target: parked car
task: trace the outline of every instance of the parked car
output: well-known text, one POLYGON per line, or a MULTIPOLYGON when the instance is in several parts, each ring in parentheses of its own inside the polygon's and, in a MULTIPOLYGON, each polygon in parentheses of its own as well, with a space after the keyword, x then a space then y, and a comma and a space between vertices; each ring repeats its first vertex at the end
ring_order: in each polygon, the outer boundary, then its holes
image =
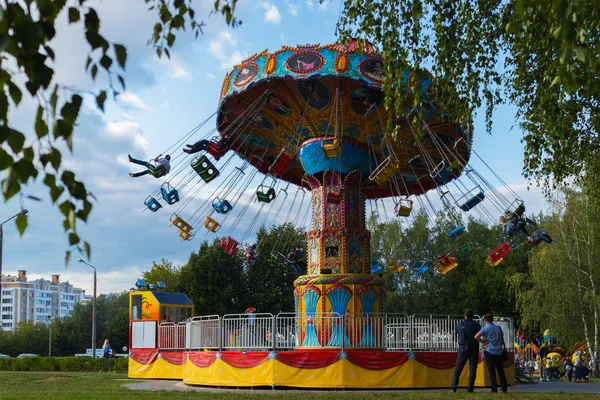
POLYGON ((28 358, 37 357, 39 356, 36 354, 23 353, 25 354, 21 354, 16 357, 20 359, 24 358, 28 358))
POLYGON ((5 354, 1 354, 0 352, 0 358, 10 358, 10 356, 5 354))

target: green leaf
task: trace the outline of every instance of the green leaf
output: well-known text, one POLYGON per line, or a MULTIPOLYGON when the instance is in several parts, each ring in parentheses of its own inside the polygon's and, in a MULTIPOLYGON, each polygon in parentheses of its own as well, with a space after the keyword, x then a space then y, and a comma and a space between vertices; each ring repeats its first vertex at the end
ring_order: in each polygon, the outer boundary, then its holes
POLYGON ((120 44, 113 44, 113 46, 118 64, 122 69, 126 69, 125 68, 127 57, 127 52, 126 47, 120 44))
POLYGON ((80 19, 80 13, 78 9, 74 7, 69 7, 68 11, 68 15, 69 23, 75 23, 79 21, 80 19))
POLYGON ((84 248, 86 255, 87 259, 90 260, 91 256, 91 247, 89 243, 88 242, 84 242, 84 248))
POLYGON ((100 64, 104 69, 108 71, 110 68, 113 62, 111 58, 105 54, 105 55, 102 56, 100 60, 100 64))
POLYGON ((44 108, 43 110, 42 106, 38 106, 38 107, 35 124, 35 130, 37 137, 41 139, 47 135, 48 135, 49 131, 48 127, 43 117, 44 113, 44 108))
POLYGON ((120 83, 123 90, 126 90, 125 81, 122 75, 118 75, 118 79, 120 83))
POLYGON ((70 246, 75 245, 80 242, 80 240, 77 234, 73 232, 70 232, 68 236, 70 246))
POLYGON ((13 151, 14 153, 18 153, 22 150, 25 140, 25 136, 21 133, 13 129, 9 129, 8 132, 8 136, 6 140, 13 151))
POLYGON ((71 100, 64 105, 61 110, 61 115, 65 121, 69 121, 72 125, 76 120, 78 116, 82 103, 82 97, 76 94, 72 96, 71 100))
POLYGON ((91 69, 91 75, 93 80, 95 80, 96 74, 97 76, 98 68, 97 64, 94 64, 91 69))
POLYGON ((12 165, 14 161, 11 155, 8 154, 5 150, 0 147, 0 171, 1 171, 7 168, 11 165, 12 165))
POLYGON ((100 108, 103 112, 104 110, 104 106, 107 96, 107 95, 106 91, 101 91, 99 95, 96 96, 96 103, 99 109, 100 108))
POLYGON ((20 190, 20 185, 17 178, 17 174, 13 167, 9 167, 5 173, 6 178, 2 182, 2 191, 5 200, 8 200, 18 193, 20 190))
POLYGON ((71 251, 66 251, 65 256, 65 265, 69 265, 71 256, 71 251))
POLYGON ((85 28, 86 30, 92 32, 98 32, 100 25, 100 21, 96 12, 94 9, 90 8, 86 14, 85 17, 85 22, 84 20, 85 28))
POLYGON ((8 84, 9 89, 9 93, 16 107, 20 104, 22 97, 22 91, 11 81, 9 81, 8 84))
POLYGON ((57 106, 58 100, 58 92, 59 86, 57 85, 56 84, 50 98, 50 103, 52 110, 53 115, 57 114, 56 113, 57 106))
POLYGON ((19 215, 16 219, 15 223, 20 234, 22 237, 28 225, 28 220, 27 215, 19 215))

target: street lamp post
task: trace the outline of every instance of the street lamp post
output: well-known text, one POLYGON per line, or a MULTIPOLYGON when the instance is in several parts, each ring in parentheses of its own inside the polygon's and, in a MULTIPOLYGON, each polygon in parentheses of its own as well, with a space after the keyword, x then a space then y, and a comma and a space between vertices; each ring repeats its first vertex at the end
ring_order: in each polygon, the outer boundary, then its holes
POLYGON ((94 270, 94 283, 93 288, 92 311, 92 358, 96 358, 96 293, 97 277, 96 268, 90 264, 86 262, 80 258, 77 258, 77 262, 82 263, 90 267, 94 270))
POLYGON ((3 239, 3 224, 15 218, 28 213, 28 209, 23 209, 18 213, 9 218, 0 224, 0 306, 2 303, 2 278, 1 280, 2 274, 2 261, 3 239))

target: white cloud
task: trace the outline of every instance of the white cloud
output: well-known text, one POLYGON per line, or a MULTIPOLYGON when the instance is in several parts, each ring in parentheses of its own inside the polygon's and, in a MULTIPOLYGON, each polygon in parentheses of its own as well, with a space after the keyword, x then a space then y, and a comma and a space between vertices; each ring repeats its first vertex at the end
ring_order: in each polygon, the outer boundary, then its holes
POLYGON ((210 54, 220 62, 220 69, 229 69, 249 56, 245 53, 237 49, 238 41, 229 31, 223 31, 214 39, 209 42, 208 50, 210 54))
POLYGON ((268 1, 263 1, 260 5, 265 11, 264 22, 268 22, 277 24, 281 22, 281 15, 277 6, 268 1))
MULTIPOLYGON (((319 3, 317 2, 316 6, 318 10, 323 11, 327 10, 328 9, 330 0, 326 0, 325 2, 319 3)), ((306 0, 306 5, 307 5, 309 9, 313 10, 315 6, 315 2, 312 0, 306 0)))
POLYGON ((172 53, 170 59, 163 57, 158 61, 158 65, 163 69, 164 69, 169 77, 178 80, 186 82, 193 80, 193 78, 190 72, 188 72, 186 64, 176 55, 172 53))
POLYGON ((285 43, 285 38, 283 33, 280 33, 280 39, 282 43, 285 43))
POLYGON ((131 92, 125 92, 120 94, 118 98, 118 102, 123 105, 137 110, 149 110, 150 108, 139 96, 131 92))
POLYGON ((301 6, 289 3, 288 4, 288 11, 291 15, 295 17, 299 15, 299 11, 300 7, 301 6))
POLYGON ((211 73, 207 73, 205 74, 207 78, 211 80, 215 79, 215 75, 211 73))
POLYGON ((149 142, 143 135, 143 131, 139 124, 140 123, 129 121, 121 121, 119 122, 111 122, 106 124, 105 131, 111 137, 118 139, 128 139, 132 141, 135 147, 145 152, 149 151, 149 142))

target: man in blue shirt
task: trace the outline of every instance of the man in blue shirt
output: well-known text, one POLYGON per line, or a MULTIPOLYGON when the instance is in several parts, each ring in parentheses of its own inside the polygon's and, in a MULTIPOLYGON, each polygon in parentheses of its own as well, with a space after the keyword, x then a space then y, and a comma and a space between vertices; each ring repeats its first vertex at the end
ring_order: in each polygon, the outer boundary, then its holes
POLYGON ((491 392, 497 392, 496 371, 500 379, 502 393, 507 391, 507 382, 504 370, 502 356, 502 352, 505 345, 502 330, 501 328, 493 323, 493 317, 492 313, 487 313, 484 317, 484 321, 486 324, 475 336, 476 340, 484 344, 484 360, 488 369, 491 388, 491 392))
POLYGON ((467 391, 473 393, 479 354, 479 344, 475 339, 476 333, 481 330, 480 324, 472 319, 474 315, 473 310, 467 309, 464 314, 465 320, 458 323, 456 329, 458 337, 459 349, 455 369, 452 380, 451 391, 456 392, 460 376, 465 366, 467 361, 469 361, 469 375, 467 391))

